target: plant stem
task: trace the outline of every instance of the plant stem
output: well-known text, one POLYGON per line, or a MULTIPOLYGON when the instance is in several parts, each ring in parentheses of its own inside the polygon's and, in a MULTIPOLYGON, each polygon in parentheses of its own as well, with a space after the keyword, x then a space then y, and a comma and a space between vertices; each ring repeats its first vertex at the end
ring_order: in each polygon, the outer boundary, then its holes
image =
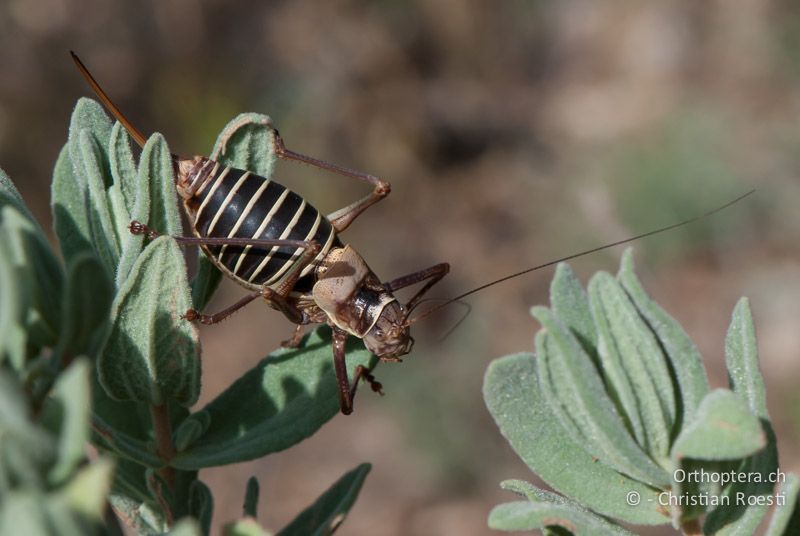
POLYGON ((170 487, 174 489, 175 481, 175 472, 174 468, 170 467, 169 463, 176 453, 172 438, 171 424, 169 418, 169 412, 167 403, 160 405, 151 405, 150 408, 156 441, 157 453, 159 457, 165 462, 165 467, 159 470, 159 474, 170 487))
POLYGON ((703 534, 703 531, 697 519, 694 519, 689 521, 684 522, 681 526, 683 534, 687 536, 698 536, 703 534))

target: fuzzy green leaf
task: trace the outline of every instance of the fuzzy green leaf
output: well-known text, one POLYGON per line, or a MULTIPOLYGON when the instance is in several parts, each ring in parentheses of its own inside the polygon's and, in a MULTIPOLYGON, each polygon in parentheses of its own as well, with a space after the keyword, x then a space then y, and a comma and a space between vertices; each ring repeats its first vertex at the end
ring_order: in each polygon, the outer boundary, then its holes
POLYGON ((148 467, 158 468, 163 466, 163 462, 157 455, 151 441, 151 416, 147 405, 129 401, 120 401, 112 399, 100 384, 97 371, 92 376, 92 441, 100 447, 114 451, 124 458, 134 460, 139 464, 148 467))
POLYGON ((208 258, 202 250, 198 250, 198 255, 197 272, 191 284, 192 290, 192 301, 196 310, 204 310, 222 280, 222 273, 208 258))
POLYGON ((709 514, 703 529, 722 535, 748 535, 754 532, 768 511, 766 501, 772 494, 774 485, 769 480, 778 468, 778 457, 775 435, 767 414, 764 384, 758 365, 758 353, 754 325, 747 298, 742 298, 735 307, 726 338, 726 364, 731 388, 747 405, 751 412, 760 418, 762 427, 767 439, 767 447, 745 460, 740 470, 749 473, 757 473, 761 475, 761 482, 735 482, 726 491, 726 495, 732 497, 730 507, 716 509, 709 514), (745 496, 764 499, 761 503, 750 506, 733 501, 737 493, 743 493, 745 496))
POLYGON ((593 459, 585 444, 576 441, 564 428, 547 404, 540 390, 535 356, 528 354, 516 354, 495 360, 488 367, 482 388, 486 405, 502 433, 529 468, 556 490, 598 513, 639 524, 662 524, 670 521, 658 505, 656 490, 638 481, 621 474, 601 460, 593 459), (626 497, 629 492, 637 492, 642 499, 637 506, 627 506, 626 497))
POLYGON ((756 339, 755 328, 749 306, 749 301, 743 297, 737 304, 734 310, 726 339, 725 355, 729 380, 732 390, 745 400, 752 411, 760 418, 769 419, 766 404, 766 399, 764 383, 758 364, 758 351, 756 339))
POLYGON ((341 524, 355 501, 366 477, 371 468, 370 464, 362 464, 344 475, 311 505, 298 515, 292 522, 279 532, 277 536, 324 536, 332 534, 341 524))
POLYGON ((199 480, 194 480, 191 484, 189 490, 189 514, 193 517, 198 520, 202 534, 206 536, 210 533, 211 522, 213 514, 214 502, 211 492, 207 486, 199 480))
MULTIPOLYGON (((87 132, 98 146, 102 148, 107 147, 111 136, 112 124, 101 104, 89 98, 79 98, 70 120, 69 132, 70 158, 75 165, 79 165, 82 156, 77 141, 82 132, 87 132)), ((85 179, 81 183, 86 184, 85 179)))
MULTIPOLYGON (((618 393, 624 414, 630 423, 640 423, 643 434, 636 436, 640 445, 657 460, 665 460, 668 456, 671 431, 676 419, 676 401, 670 373, 664 356, 655 338, 618 282, 611 275, 601 271, 592 277, 588 287, 591 307, 599 333, 599 355, 611 389, 618 393)), ((638 431, 635 424, 633 430, 638 431)))
POLYGON ((111 171, 114 183, 112 188, 119 191, 122 200, 129 217, 136 203, 137 195, 137 169, 131 149, 129 136, 123 126, 118 121, 112 128, 109 144, 109 156, 111 171))
POLYGON ((776 506, 765 536, 780 536, 790 534, 800 534, 800 502, 800 479, 797 475, 789 473, 786 477, 776 497, 776 506))
POLYGON ((193 405, 199 393, 200 366, 197 333, 193 325, 181 317, 190 306, 189 293, 183 258, 177 244, 170 238, 160 237, 147 246, 133 267, 129 276, 119 291, 112 307, 112 327, 98 362, 99 377, 104 389, 114 398, 120 400, 133 400, 160 405, 170 398, 185 406, 193 405))
POLYGON ((179 520, 168 532, 168 536, 200 536, 206 534, 202 530, 197 520, 187 517, 179 520))
POLYGON ((63 373, 59 375, 48 403, 45 407, 43 419, 50 422, 58 436, 57 464, 50 470, 48 479, 52 484, 57 485, 65 481, 85 458, 85 449, 90 433, 90 380, 91 366, 87 358, 76 359, 63 373))
POLYGON ((105 512, 107 497, 111 490, 114 468, 114 463, 105 457, 100 459, 82 468, 59 493, 65 499, 70 508, 84 516, 98 521, 102 520, 105 512))
POLYGON ((546 527, 560 527, 576 535, 586 535, 633 536, 630 532, 579 506, 568 501, 558 502, 536 502, 518 501, 495 506, 489 515, 488 522, 490 528, 496 530, 513 531, 542 530, 546 527))
POLYGON ((620 270, 617 277, 641 315, 651 328, 668 359, 675 377, 679 393, 677 400, 680 404, 680 419, 678 423, 685 422, 694 414, 701 401, 709 393, 709 384, 699 351, 678 322, 670 316, 647 295, 634 272, 633 255, 630 248, 624 252, 620 270))
POLYGON ((568 430, 572 428, 575 441, 585 440, 591 454, 628 476, 656 487, 665 487, 669 482, 669 475, 648 457, 630 435, 606 391, 602 380, 590 359, 578 342, 561 322, 545 307, 534 307, 531 311, 544 328, 536 337, 539 371, 540 387, 551 408, 568 430))
MULTIPOLYGON (((181 469, 194 469, 254 459, 289 447, 310 436, 321 426, 339 412, 338 390, 332 365, 332 354, 329 329, 322 327, 309 334, 299 349, 281 349, 274 352, 249 371, 203 409, 210 418, 210 423, 205 433, 186 450, 175 457, 170 464, 181 469)), ((361 343, 351 339, 348 349, 348 370, 351 378, 356 365, 368 365, 373 359, 361 343)))
POLYGON ((10 230, 0 226, 0 364, 8 360, 16 371, 20 371, 24 368, 26 356, 27 338, 26 324, 31 292, 29 291, 30 281, 22 274, 23 269, 14 264, 12 251, 10 230))
POLYGON ((709 460, 731 460, 743 458, 756 452, 766 445, 766 438, 757 417, 753 415, 742 400, 734 393, 725 389, 718 389, 711 392, 701 403, 693 420, 686 425, 673 446, 673 457, 677 460, 685 457, 709 460))
POLYGON ((0 369, 0 436, 2 440, 2 448, 0 448, 0 471, 7 480, 14 482, 20 487, 43 489, 47 486, 44 476, 47 469, 55 462, 57 455, 57 446, 54 437, 41 427, 34 424, 29 417, 30 412, 26 396, 18 382, 10 373, 0 369))
POLYGON ((0 208, 0 218, 9 260, 19 278, 16 284, 29 293, 29 306, 26 316, 27 337, 30 345, 37 347, 55 345, 60 321, 64 274, 60 265, 38 225, 11 205, 0 208))
POLYGON ((95 251, 107 267, 110 274, 115 272, 119 259, 121 249, 106 190, 107 171, 103 149, 93 135, 84 129, 78 134, 78 144, 80 155, 80 161, 73 160, 76 172, 83 175, 87 185, 89 209, 88 213, 90 230, 95 251))
POLYGON ((258 481, 255 476, 251 476, 248 480, 246 490, 243 509, 243 516, 248 517, 257 518, 257 514, 259 495, 260 490, 258 481))
POLYGON ((276 157, 274 149, 275 131, 270 118, 266 115, 255 113, 242 113, 227 124, 219 136, 213 149, 212 158, 235 168, 247 170, 266 178, 271 178, 276 162, 276 157))
POLYGON ((176 450, 181 451, 185 450, 195 442, 205 431, 210 422, 209 418, 204 425, 202 420, 196 417, 208 414, 201 412, 195 415, 192 415, 182 421, 174 433, 174 442, 176 450))
POLYGON ((69 143, 61 150, 54 169, 53 182, 51 188, 51 206, 53 217, 53 228, 58 239, 63 257, 68 262, 76 255, 83 252, 94 252, 89 222, 88 205, 86 191, 79 178, 75 173, 70 156, 69 143))
POLYGON ((11 205, 33 222, 33 217, 24 202, 21 196, 13 183, 5 172, 0 168, 0 208, 7 205, 11 205))
MULTIPOLYGON (((173 236, 182 236, 183 234, 174 179, 174 173, 170 151, 162 135, 155 134, 148 139, 143 149, 135 181, 135 200, 130 211, 130 219, 144 223, 159 234, 173 236)), ((117 274, 117 285, 121 286, 143 248, 143 237, 131 234, 126 228, 123 240, 123 251, 117 274)))
POLYGON ((87 253, 80 253, 72 258, 68 264, 66 289, 62 303, 62 320, 57 351, 58 357, 73 356, 82 354, 93 356, 106 333, 114 289, 112 284, 102 265, 94 255, 87 253))
POLYGON ((147 142, 142 152, 140 163, 140 173, 145 173, 149 177, 150 191, 150 215, 147 221, 148 225, 159 233, 172 236, 181 236, 183 232, 178 205, 171 154, 166 142, 161 134, 154 134, 147 142))
POLYGON ((0 534, 7 535, 19 534, 41 536, 55 534, 45 506, 46 498, 44 494, 25 492, 16 492, 4 496, 0 508, 0 534))
POLYGON ((167 522, 159 508, 153 502, 142 502, 134 500, 123 495, 112 494, 107 498, 110 504, 119 517, 127 521, 136 534, 143 536, 157 536, 162 535, 168 532, 168 527, 167 522))
POLYGON ((573 333, 585 350, 593 359, 597 357, 592 354, 597 345, 597 333, 591 313, 587 294, 582 287, 579 280, 567 263, 559 263, 556 269, 554 277, 550 287, 550 299, 553 312, 573 333))
POLYGON ((245 518, 232 523, 227 524, 224 528, 223 536, 271 536, 271 533, 266 530, 258 524, 257 520, 250 518, 245 518))

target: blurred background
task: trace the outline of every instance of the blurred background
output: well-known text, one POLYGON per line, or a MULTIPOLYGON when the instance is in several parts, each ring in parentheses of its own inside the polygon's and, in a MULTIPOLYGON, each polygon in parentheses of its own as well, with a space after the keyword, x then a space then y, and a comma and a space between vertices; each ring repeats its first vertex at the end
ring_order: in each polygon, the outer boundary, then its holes
MULTIPOLYGON (((431 1, 199 1, 5 0, 0 9, 0 160, 39 220, 49 227, 49 182, 75 100, 90 93, 66 53, 76 49, 128 116, 145 132, 161 131, 178 154, 208 154, 219 130, 238 112, 269 113, 291 149, 385 177, 393 183, 393 195, 363 215, 344 236, 385 280, 446 260, 453 270, 431 295, 445 298, 526 267, 693 216, 755 187, 758 194, 715 218, 635 244, 638 271, 648 292, 684 325, 701 350, 714 388, 726 385, 722 344, 732 308, 739 296, 749 295, 757 325, 762 363, 784 471, 800 471, 800 328, 800 246, 800 3, 783 0, 624 2, 447 0, 431 1)), ((551 268, 491 288, 468 299, 473 312, 444 343, 436 342, 464 313, 457 305, 416 325, 417 346, 405 362, 377 368, 387 396, 360 392, 352 417, 339 416, 300 446, 259 461, 201 472, 216 497, 215 527, 239 515, 247 477, 257 475, 262 485, 261 522, 278 530, 342 474, 364 460, 375 465, 341 533, 359 535, 489 534, 485 518, 493 505, 513 497, 497 488, 501 479, 533 477, 499 435, 481 400, 482 375, 492 358, 530 349, 537 326, 528 313, 530 305, 547 303, 551 268)), ((287 337, 292 327, 278 314, 255 304, 221 325, 203 328, 204 404, 287 337)), ((361 183, 281 163, 279 179, 328 212, 345 205, 368 191, 361 183)), ((620 247, 572 262, 583 281, 596 270, 617 271, 620 247)), ((235 283, 224 282, 210 308, 217 311, 243 294, 235 283)))

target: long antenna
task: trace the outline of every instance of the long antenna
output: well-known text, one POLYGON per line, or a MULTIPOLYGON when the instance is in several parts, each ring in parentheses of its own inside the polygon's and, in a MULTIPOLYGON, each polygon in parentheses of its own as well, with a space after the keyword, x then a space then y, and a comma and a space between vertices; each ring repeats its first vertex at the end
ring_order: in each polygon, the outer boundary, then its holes
POLYGON ((412 319, 407 323, 410 325, 455 301, 459 300, 485 289, 506 281, 562 262, 617 246, 677 228, 711 216, 735 204, 754 193, 755 188, 724 204, 697 216, 663 227, 607 244, 547 262, 489 282, 457 296, 427 311, 418 317, 412 319))
POLYGON ((144 147, 147 138, 135 127, 130 122, 122 113, 119 109, 111 100, 79 58, 75 52, 70 50, 70 53, 77 67, 88 83, 104 105, 112 114, 125 128, 140 147, 144 147))

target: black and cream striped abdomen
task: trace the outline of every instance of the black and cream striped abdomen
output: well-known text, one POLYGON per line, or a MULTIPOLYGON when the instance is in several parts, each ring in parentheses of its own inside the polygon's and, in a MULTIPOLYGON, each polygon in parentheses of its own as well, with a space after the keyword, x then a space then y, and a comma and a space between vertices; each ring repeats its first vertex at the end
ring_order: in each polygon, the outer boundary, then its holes
MULTIPOLYGON (((342 247, 329 220, 301 197, 282 185, 270 179, 204 159, 190 180, 198 186, 193 197, 184 202, 196 236, 259 239, 314 240, 323 247, 314 261, 304 268, 301 277, 311 274, 319 260, 324 259, 331 247, 342 247)), ((204 247, 213 262, 243 285, 254 289, 279 283, 303 252, 303 248, 285 247, 259 247, 226 245, 204 247)))

